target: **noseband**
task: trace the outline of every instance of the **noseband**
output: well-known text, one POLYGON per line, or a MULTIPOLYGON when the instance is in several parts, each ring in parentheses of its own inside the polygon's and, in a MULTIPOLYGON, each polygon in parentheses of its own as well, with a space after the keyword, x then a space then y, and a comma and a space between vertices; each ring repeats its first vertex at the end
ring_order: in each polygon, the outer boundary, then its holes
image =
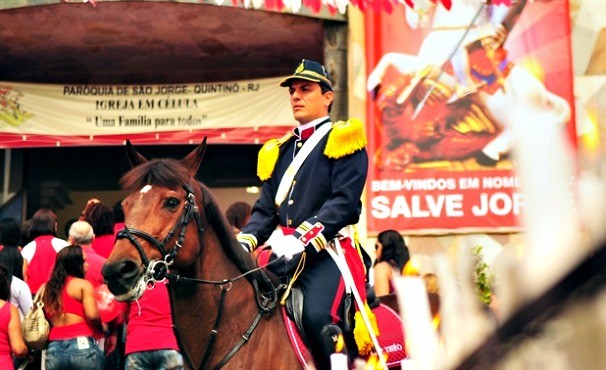
POLYGON ((165 279, 169 267, 173 264, 177 254, 182 247, 187 227, 192 217, 194 218, 197 226, 199 238, 201 240, 204 231, 199 210, 195 202, 195 197, 192 188, 187 184, 182 186, 186 192, 186 202, 180 218, 162 241, 142 230, 126 226, 117 233, 116 239, 126 239, 136 248, 140 255, 145 271, 145 280, 148 282, 155 282, 165 279), (161 253, 163 260, 158 260, 150 261, 138 240, 135 236, 143 239, 149 243, 161 253), (173 248, 169 252, 167 249, 168 242, 173 238, 179 226, 180 226, 178 237, 173 248))

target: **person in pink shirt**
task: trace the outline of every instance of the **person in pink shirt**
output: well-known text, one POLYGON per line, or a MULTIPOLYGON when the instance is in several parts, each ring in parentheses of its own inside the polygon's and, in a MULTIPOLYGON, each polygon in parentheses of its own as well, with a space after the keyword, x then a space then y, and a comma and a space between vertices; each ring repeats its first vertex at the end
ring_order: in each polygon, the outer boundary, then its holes
POLYGON ((92 247, 97 253, 107 259, 113 249, 115 239, 114 234, 114 218, 112 209, 97 199, 92 199, 88 201, 80 219, 86 221, 92 226, 95 236, 92 247))
POLYGON ((86 254, 89 267, 85 275, 86 280, 90 281, 95 288, 103 284, 104 280, 101 271, 102 268, 107 259, 99 254, 95 250, 92 246, 95 239, 95 235, 92 227, 87 221, 75 221, 69 229, 68 243, 75 245, 80 245, 86 254))
POLYGON ((14 369, 13 360, 13 354, 17 357, 24 357, 28 354, 28 349, 23 340, 21 332, 20 317, 17 308, 10 303, 10 298, 11 294, 10 283, 11 277, 8 273, 7 269, 2 265, 0 265, 0 369, 14 369))
POLYGON ((168 290, 164 282, 158 282, 153 289, 145 291, 139 300, 129 303, 126 333, 126 357, 125 368, 131 370, 159 369, 172 370, 180 370, 184 368, 182 355, 180 354, 176 338, 173 329, 173 324, 168 290))
POLYGON ((69 236, 68 240, 71 244, 80 245, 86 255, 88 266, 84 278, 90 282, 95 290, 95 295, 99 312, 102 320, 108 327, 108 331, 104 337, 102 333, 98 333, 93 337, 100 343, 104 339, 103 345, 106 357, 113 356, 111 361, 119 361, 121 357, 121 353, 114 353, 118 345, 119 336, 123 322, 123 313, 125 309, 125 304, 121 302, 117 302, 111 298, 104 295, 101 304, 99 298, 102 292, 107 291, 101 271, 107 259, 96 252, 92 247, 95 237, 92 226, 87 221, 75 221, 69 229, 69 236), (108 311, 105 309, 108 304, 114 305, 114 309, 108 311), (110 298, 111 302, 106 301, 110 298))
POLYGON ((32 294, 35 294, 43 283, 47 281, 54 266, 57 253, 62 249, 70 244, 66 241, 56 237, 57 225, 57 218, 55 213, 51 210, 47 208, 41 208, 32 216, 29 234, 32 241, 25 245, 21 251, 23 258, 27 261, 28 269, 28 277, 27 282, 30 288, 32 294))

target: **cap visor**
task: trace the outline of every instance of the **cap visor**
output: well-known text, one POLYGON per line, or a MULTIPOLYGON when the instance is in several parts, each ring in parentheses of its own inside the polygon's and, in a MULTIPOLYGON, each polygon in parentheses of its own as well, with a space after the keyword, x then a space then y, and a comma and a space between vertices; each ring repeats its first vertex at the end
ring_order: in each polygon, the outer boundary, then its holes
POLYGON ((279 86, 284 87, 290 86, 291 81, 296 80, 305 80, 320 83, 321 81, 320 79, 298 75, 295 75, 287 77, 280 81, 279 86))

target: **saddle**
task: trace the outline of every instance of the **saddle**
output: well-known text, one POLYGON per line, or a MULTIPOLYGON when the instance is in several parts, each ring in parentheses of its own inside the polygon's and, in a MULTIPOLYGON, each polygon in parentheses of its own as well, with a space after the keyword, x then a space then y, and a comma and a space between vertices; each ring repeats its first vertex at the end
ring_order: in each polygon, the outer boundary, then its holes
MULTIPOLYGON (((302 320, 303 303, 305 299, 304 292, 299 287, 293 286, 286 301, 285 307, 287 315, 293 320, 305 344, 309 343, 303 327, 302 320)), ((348 293, 345 298, 344 307, 342 316, 343 320, 343 327, 345 335, 352 336, 355 324, 354 321, 355 309, 353 305, 353 297, 348 293)), ((375 296, 374 291, 371 286, 367 286, 367 296, 369 299, 369 306, 372 310, 380 305, 379 299, 375 296)))
MULTIPOLYGON (((369 305, 376 317, 380 333, 378 340, 384 354, 387 354, 387 366, 391 369, 400 369, 403 360, 408 358, 405 349, 404 340, 403 323, 398 313, 387 305, 380 302, 376 297, 369 305)), ((285 305, 282 310, 282 314, 291 344, 301 364, 304 369, 314 369, 312 356, 308 346, 309 342, 302 325, 302 316, 304 293, 300 288, 293 286, 285 305)), ((343 324, 345 336, 353 337, 354 313, 353 301, 350 296, 346 296, 346 300, 344 305, 343 324)), ((368 296, 374 296, 374 292, 368 296)))
MULTIPOLYGON (((403 323, 398 313, 387 305, 381 303, 370 286, 367 286, 367 300, 369 305, 376 317, 380 333, 378 338, 379 344, 382 348, 383 353, 387 354, 387 367, 395 369, 399 369, 403 360, 407 358, 404 343, 403 323)), ((314 361, 309 348, 309 341, 302 324, 304 293, 299 287, 293 285, 286 300, 280 310, 292 347, 303 369, 315 369, 314 361)), ((355 310, 353 297, 346 293, 342 317, 343 321, 342 327, 344 335, 353 341, 354 318, 355 310)), ((294 259, 283 266, 273 265, 271 269, 266 270, 268 274, 279 280, 279 276, 283 269, 288 270, 295 267, 294 259)), ((263 266, 269 262, 271 253, 262 253, 259 257, 259 264, 263 266)), ((281 281, 276 287, 280 297, 284 292, 284 288, 288 285, 281 281)), ((355 351, 356 346, 352 345, 347 347, 355 351)))
POLYGON ((304 293, 299 287, 293 286, 291 289, 290 294, 286 301, 285 308, 287 314, 293 321, 296 326, 303 341, 307 345, 309 345, 309 342, 305 333, 302 322, 302 317, 304 298, 305 300, 304 293))

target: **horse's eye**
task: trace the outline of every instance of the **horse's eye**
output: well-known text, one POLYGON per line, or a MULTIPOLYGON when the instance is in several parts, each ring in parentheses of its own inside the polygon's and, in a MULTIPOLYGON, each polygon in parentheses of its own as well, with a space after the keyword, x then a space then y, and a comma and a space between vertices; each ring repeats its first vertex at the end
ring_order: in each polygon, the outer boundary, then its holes
POLYGON ((172 197, 167 199, 166 198, 165 205, 166 207, 171 209, 175 209, 180 203, 180 200, 176 198, 172 197))

